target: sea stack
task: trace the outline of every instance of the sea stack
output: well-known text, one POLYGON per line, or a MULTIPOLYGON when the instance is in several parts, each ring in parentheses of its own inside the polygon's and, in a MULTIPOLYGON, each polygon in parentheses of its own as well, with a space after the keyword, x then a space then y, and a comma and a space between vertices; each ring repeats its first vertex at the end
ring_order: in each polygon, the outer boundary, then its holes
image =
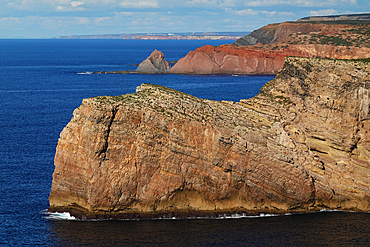
POLYGON ((84 99, 81 106, 74 111, 73 117, 61 134, 57 145, 49 211, 68 212, 77 217, 105 219, 118 218, 146 218, 165 214, 186 217, 202 214, 230 212, 244 212, 252 214, 261 212, 290 213, 327 209, 370 211, 370 66, 367 62, 289 57, 275 79, 267 83, 255 97, 237 102, 221 102, 202 99, 165 87, 147 84, 140 85, 136 93, 113 97, 107 96, 84 99))
POLYGON ((169 71, 170 67, 169 63, 165 60, 164 55, 161 51, 155 50, 154 50, 149 57, 139 64, 138 69, 137 67, 136 72, 143 73, 164 73, 169 71))

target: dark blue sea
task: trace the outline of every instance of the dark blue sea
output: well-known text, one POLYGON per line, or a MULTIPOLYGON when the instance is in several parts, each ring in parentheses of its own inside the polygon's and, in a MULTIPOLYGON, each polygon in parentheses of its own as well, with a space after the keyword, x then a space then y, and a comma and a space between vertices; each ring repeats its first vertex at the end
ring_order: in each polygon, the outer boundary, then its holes
POLYGON ((189 52, 205 44, 218 45, 233 41, 141 41, 119 40, 0 40, 0 238, 0 246, 370 246, 370 213, 334 212, 322 212, 306 214, 277 216, 273 215, 261 215, 257 217, 243 217, 239 215, 214 219, 162 219, 147 221, 80 221, 74 220, 66 214, 50 214, 46 213, 54 168, 53 161, 59 134, 72 117, 73 110, 79 106, 84 98, 102 95, 118 95, 135 92, 135 88, 142 83, 152 83, 170 87, 202 98, 237 101, 255 96, 266 82, 274 78, 273 76, 191 76, 187 75, 87 74, 83 72, 136 69, 135 65, 145 59, 155 49, 161 50, 168 61, 178 60, 189 52))

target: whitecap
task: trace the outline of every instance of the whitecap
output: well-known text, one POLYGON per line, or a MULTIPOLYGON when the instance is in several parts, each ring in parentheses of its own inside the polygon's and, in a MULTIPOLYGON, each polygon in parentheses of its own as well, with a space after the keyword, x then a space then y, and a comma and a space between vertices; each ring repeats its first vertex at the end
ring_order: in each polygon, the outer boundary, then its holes
POLYGON ((216 217, 216 219, 234 219, 251 218, 263 218, 268 217, 281 216, 285 215, 287 216, 292 214, 277 214, 261 213, 258 215, 249 215, 244 213, 240 214, 236 213, 235 214, 227 215, 226 214, 216 217))
POLYGON ((41 213, 45 216, 43 218, 51 220, 78 220, 75 217, 70 215, 70 213, 66 212, 61 213, 59 212, 51 213, 53 212, 47 212, 46 210, 41 213))
POLYGON ((87 72, 82 72, 76 74, 85 75, 89 75, 93 74, 93 72, 85 71, 87 72))

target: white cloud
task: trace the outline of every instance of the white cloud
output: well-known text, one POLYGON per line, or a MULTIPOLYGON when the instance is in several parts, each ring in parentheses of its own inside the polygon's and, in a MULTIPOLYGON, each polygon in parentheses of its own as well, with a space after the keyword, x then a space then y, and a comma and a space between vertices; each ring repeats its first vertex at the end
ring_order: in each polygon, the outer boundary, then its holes
POLYGON ((118 17, 124 17, 131 16, 135 14, 135 12, 115 12, 115 17, 118 18, 116 17, 120 18, 118 17))
MULTIPOLYGON (((272 6, 284 4, 286 4, 290 1, 278 0, 269 0, 253 1, 247 0, 245 3, 246 6, 255 7, 268 6, 272 6)), ((292 1, 293 3, 298 2, 296 1, 292 1)))
POLYGON ((19 17, 2 17, 4 18, 0 18, 0 22, 1 26, 6 25, 7 23, 7 25, 11 24, 18 23, 20 19, 19 17))
POLYGON ((71 11, 79 11, 83 8, 90 11, 125 8, 179 8, 177 9, 188 7, 194 8, 198 7, 205 8, 225 8, 230 7, 235 8, 268 7, 275 6, 279 7, 283 5, 294 7, 304 7, 337 8, 336 6, 354 5, 358 6, 364 0, 293 0, 213 0, 184 0, 186 1, 172 0, 14 0, 10 1, 0 0, 0 8, 8 8, 29 11, 52 11, 56 10, 71 11))
POLYGON ((129 0, 125 0, 118 5, 122 7, 133 8, 156 8, 158 7, 158 3, 155 1, 141 1, 129 0))
POLYGON ((186 1, 186 5, 191 6, 209 5, 217 5, 216 1, 212 0, 192 0, 190 1, 186 1))
POLYGON ((91 23, 90 19, 85 17, 75 17, 75 19, 77 23, 78 24, 82 25, 86 25, 91 23))
MULTIPOLYGON (((100 10, 108 8, 139 8, 155 8, 159 7, 158 1, 167 1, 165 0, 37 0, 13 0, 12 2, 5 4, 8 8, 27 11, 55 11, 53 10, 62 11, 71 11, 82 10, 83 5, 85 9, 92 10, 100 10)), ((3 0, 0 0, 0 9, 1 7, 1 1, 3 0)))
POLYGON ((250 15, 258 15, 258 12, 252 9, 246 9, 242 10, 238 10, 234 11, 236 15, 241 15, 245 16, 250 15))
POLYGON ((289 16, 296 17, 297 15, 292 12, 278 12, 278 15, 281 16, 289 16))
POLYGON ((277 12, 278 11, 267 12, 269 11, 262 11, 262 13, 270 16, 274 16, 277 12))
MULTIPOLYGON (((238 5, 238 2, 240 2, 240 0, 189 0, 185 2, 185 5, 191 7, 232 7, 238 5)), ((183 4, 179 3, 177 4, 176 4, 179 8, 183 4)), ((240 3, 239 4, 240 6, 240 3)))
POLYGON ((112 20, 112 18, 108 17, 99 17, 101 18, 96 18, 94 21, 94 23, 98 25, 102 25, 104 22, 108 22, 112 20))
POLYGON ((291 6, 306 7, 315 7, 332 6, 336 6, 343 3, 353 4, 357 4, 357 0, 328 0, 324 1, 320 0, 297 0, 293 1, 287 0, 263 0, 259 1, 253 0, 246 0, 244 5, 251 7, 257 7, 285 5, 291 6))
POLYGON ((314 16, 322 16, 333 15, 338 14, 337 10, 331 9, 326 9, 326 10, 310 11, 310 14, 314 16))
POLYGON ((84 4, 84 2, 74 1, 69 3, 73 6, 71 7, 75 7, 74 8, 84 4))
POLYGON ((251 31, 256 28, 272 23, 287 21, 310 15, 328 15, 342 13, 356 13, 369 10, 369 0, 227 0, 101 0, 12 0, 8 1, 0 0, 0 23, 1 37, 10 37, 17 32, 19 36, 26 36, 26 33, 18 30, 27 30, 29 36, 50 37, 59 35, 108 33, 143 32, 204 31, 211 27, 214 31, 235 30, 244 30, 251 31), (77 15, 72 13, 78 11, 77 15))

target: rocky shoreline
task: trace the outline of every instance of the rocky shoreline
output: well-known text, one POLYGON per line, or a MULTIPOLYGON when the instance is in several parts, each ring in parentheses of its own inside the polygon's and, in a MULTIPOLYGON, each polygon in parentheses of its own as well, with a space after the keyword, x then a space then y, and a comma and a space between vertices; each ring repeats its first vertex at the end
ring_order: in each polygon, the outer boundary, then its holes
MULTIPOLYGON (((309 213, 318 212, 318 209, 312 210, 290 210, 284 211, 271 209, 261 210, 256 210, 254 211, 241 208, 237 209, 232 209, 225 211, 206 211, 184 210, 174 211, 152 212, 147 213, 139 212, 116 212, 108 213, 108 212, 93 214, 90 212, 80 211, 73 208, 67 208, 63 207, 61 208, 49 208, 47 212, 53 213, 68 212, 72 216, 80 220, 147 220, 170 219, 208 219, 231 218, 251 217, 255 217, 267 215, 272 216, 279 216, 295 214, 309 213)), ((350 211, 356 212, 356 209, 350 211)), ((322 210, 326 210, 324 207, 322 210)))

